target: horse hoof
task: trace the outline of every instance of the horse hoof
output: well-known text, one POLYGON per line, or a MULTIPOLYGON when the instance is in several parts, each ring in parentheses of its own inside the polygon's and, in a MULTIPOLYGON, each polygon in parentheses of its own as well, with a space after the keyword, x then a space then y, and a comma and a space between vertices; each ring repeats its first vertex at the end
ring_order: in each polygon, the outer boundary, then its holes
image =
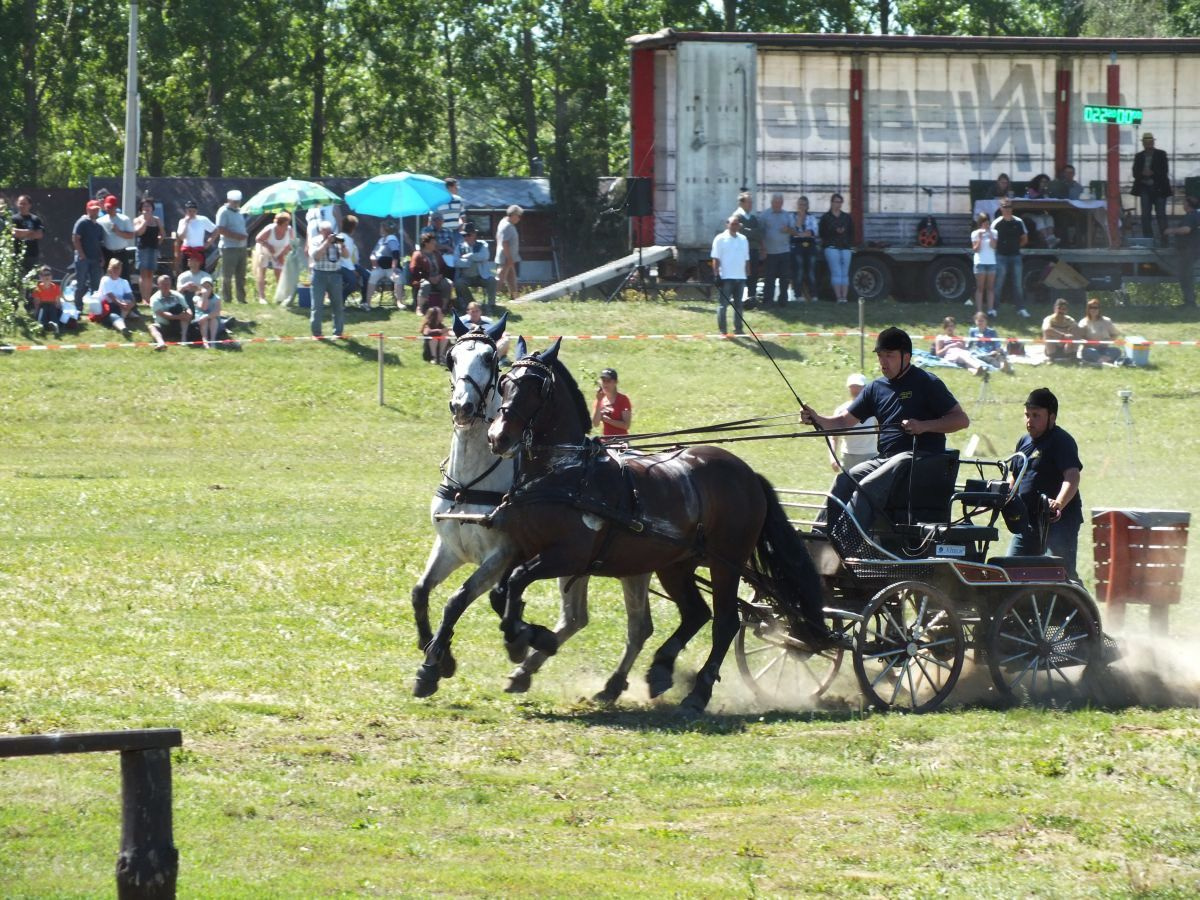
POLYGON ((534 649, 548 656, 552 656, 556 654, 558 647, 558 639, 554 632, 540 625, 530 625, 530 643, 534 649))
POLYGON ((628 681, 623 676, 613 675, 606 683, 605 688, 593 696, 593 700, 600 703, 611 704, 615 702, 628 687, 628 681))
POLYGON ((448 652, 440 659, 439 668, 441 677, 446 678, 451 678, 456 674, 457 668, 457 660, 448 652))
POLYGON ((680 704, 679 708, 681 713, 687 716, 699 716, 704 714, 707 704, 706 700, 693 694, 689 694, 680 704))
POLYGON ((511 662, 518 664, 524 661, 528 653, 529 645, 528 634, 522 633, 517 636, 514 640, 505 642, 505 646, 508 657, 511 662))
POLYGON ((428 697, 437 692, 439 684, 438 670, 436 666, 422 665, 419 669, 413 687, 413 696, 420 698, 428 697))
POLYGON ((518 669, 509 676, 507 686, 503 689, 508 693, 525 693, 531 688, 532 678, 528 672, 518 669))
POLYGON ((673 684, 673 673, 665 666, 655 664, 648 670, 646 678, 650 697, 655 699, 670 689, 673 684))

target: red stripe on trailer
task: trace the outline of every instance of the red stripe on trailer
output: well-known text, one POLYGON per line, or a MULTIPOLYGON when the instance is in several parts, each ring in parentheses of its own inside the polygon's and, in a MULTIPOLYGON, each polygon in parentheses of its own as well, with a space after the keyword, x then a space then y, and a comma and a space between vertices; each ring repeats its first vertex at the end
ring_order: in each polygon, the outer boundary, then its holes
POLYGON ((1070 125, 1071 72, 1069 60, 1061 59, 1056 76, 1055 117, 1055 177, 1061 172, 1064 166, 1068 164, 1070 125))
MULTIPOLYGON (((1106 128, 1107 158, 1107 188, 1106 193, 1110 247, 1116 248, 1121 246, 1120 217, 1121 213, 1120 160, 1120 126, 1110 123, 1106 128)), ((1107 68, 1107 103, 1111 106, 1120 106, 1120 73, 1115 51, 1107 68)))
POLYGON ((850 169, 849 178, 850 210, 854 225, 856 242, 861 243, 863 238, 864 210, 864 161, 865 157, 864 134, 864 107, 863 88, 864 82, 861 55, 855 54, 852 58, 850 75, 849 128, 849 147, 850 169))
MULTIPOLYGON (((632 50, 630 95, 631 99, 631 176, 650 178, 652 190, 655 176, 654 165, 655 124, 654 117, 654 78, 655 52, 651 49, 632 50)), ((654 216, 633 217, 634 238, 638 246, 645 246, 654 244, 654 216)))

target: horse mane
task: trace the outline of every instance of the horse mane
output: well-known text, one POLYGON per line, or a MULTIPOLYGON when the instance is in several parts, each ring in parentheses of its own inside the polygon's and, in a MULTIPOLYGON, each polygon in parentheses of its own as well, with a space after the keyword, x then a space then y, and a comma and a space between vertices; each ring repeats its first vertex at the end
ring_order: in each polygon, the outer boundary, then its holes
POLYGON ((568 369, 559 359, 555 358, 552 365, 556 379, 561 387, 566 389, 572 400, 582 430, 585 435, 590 432, 592 425, 592 419, 583 395, 575 379, 568 369))

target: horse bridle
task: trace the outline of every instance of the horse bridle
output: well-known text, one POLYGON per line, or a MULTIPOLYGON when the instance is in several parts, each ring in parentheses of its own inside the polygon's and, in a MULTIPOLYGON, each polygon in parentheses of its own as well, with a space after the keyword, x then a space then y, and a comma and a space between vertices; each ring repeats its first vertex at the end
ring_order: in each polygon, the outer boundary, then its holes
POLYGON ((472 330, 457 338, 454 347, 450 352, 451 364, 454 349, 467 342, 485 342, 494 352, 489 379, 483 387, 468 373, 451 378, 452 394, 459 381, 466 382, 478 395, 476 411, 470 418, 491 422, 486 417, 487 400, 492 391, 497 389, 500 383, 498 350, 495 340, 483 330, 472 330))
POLYGON ((522 441, 527 447, 532 445, 533 426, 553 395, 555 380, 552 368, 537 358, 530 356, 515 361, 508 372, 500 379, 499 388, 502 393, 505 380, 514 380, 519 371, 527 370, 538 375, 541 379, 538 404, 529 417, 521 416, 515 412, 510 404, 502 404, 498 411, 498 416, 512 418, 523 424, 522 441))

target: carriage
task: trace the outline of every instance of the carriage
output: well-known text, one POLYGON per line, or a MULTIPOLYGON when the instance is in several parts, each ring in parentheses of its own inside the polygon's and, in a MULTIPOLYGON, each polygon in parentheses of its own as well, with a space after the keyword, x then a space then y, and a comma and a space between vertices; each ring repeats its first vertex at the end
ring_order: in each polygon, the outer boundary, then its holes
POLYGON ((1063 561, 1054 557, 992 555, 992 547, 1004 539, 1002 511, 1010 500, 1010 484, 1019 483, 1028 461, 1022 454, 1000 460, 960 458, 957 450, 918 458, 870 525, 858 521, 840 502, 820 492, 790 489, 776 491, 820 569, 826 615, 831 627, 853 636, 848 645, 815 650, 793 634, 794 611, 762 581, 747 577, 740 605, 742 623, 734 648, 739 672, 762 702, 813 701, 830 689, 848 655, 865 701, 876 708, 927 713, 950 698, 968 660, 988 673, 990 694, 997 702, 1070 703, 1090 696, 1115 651, 1111 640, 1102 634, 1097 604, 1081 584, 1069 579, 1063 561), (811 514, 830 502, 846 510, 829 532, 811 521, 811 514))

